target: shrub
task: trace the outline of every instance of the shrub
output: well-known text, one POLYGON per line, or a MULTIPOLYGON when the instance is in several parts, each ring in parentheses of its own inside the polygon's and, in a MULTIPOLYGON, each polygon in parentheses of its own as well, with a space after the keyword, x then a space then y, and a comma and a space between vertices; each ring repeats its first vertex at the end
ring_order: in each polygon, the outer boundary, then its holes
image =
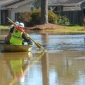
POLYGON ((32 17, 31 22, 33 25, 40 24, 41 15, 40 10, 35 10, 31 12, 31 19, 32 17))
POLYGON ((57 20, 57 24, 60 25, 70 25, 70 23, 69 19, 65 16, 60 16, 60 14, 57 20))
POLYGON ((19 16, 20 21, 25 23, 26 24, 30 22, 31 20, 31 16, 30 18, 31 13, 26 11, 27 12, 21 12, 19 16))
POLYGON ((58 17, 56 14, 49 10, 48 11, 48 19, 49 23, 55 23, 58 17))
MULTIPOLYGON (((37 9, 38 10, 34 10, 31 14, 32 20, 31 21, 34 25, 39 24, 40 24, 41 20, 41 10, 37 9)), ((57 15, 52 12, 53 11, 48 10, 48 22, 51 23, 55 23, 56 19, 57 19, 57 15)))

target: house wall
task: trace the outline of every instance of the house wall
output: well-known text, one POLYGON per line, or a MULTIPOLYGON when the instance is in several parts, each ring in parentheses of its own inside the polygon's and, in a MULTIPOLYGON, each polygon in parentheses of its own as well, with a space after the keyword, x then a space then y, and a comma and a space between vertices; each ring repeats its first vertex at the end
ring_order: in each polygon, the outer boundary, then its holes
POLYGON ((63 11, 63 6, 49 6, 48 9, 50 9, 52 11, 63 11))
POLYGON ((63 7, 63 11, 69 11, 70 10, 71 11, 80 10, 80 7, 78 6, 72 7, 68 6, 70 7, 66 6, 68 7, 63 7))
MULTIPOLYGON (((65 5, 63 6, 63 10, 61 11, 68 11, 71 10, 69 11, 77 10, 81 10, 81 9, 80 5, 76 5, 78 6, 74 5, 68 4, 70 5, 65 5)), ((34 9, 39 8, 41 8, 41 0, 37 0, 32 4, 34 5, 34 9)), ((57 7, 59 6, 54 6, 57 7)), ((85 3, 84 4, 85 6, 85 3)), ((49 7, 50 9, 50 6, 49 7)), ((51 7, 52 7, 52 6, 51 5, 51 7)))
POLYGON ((37 0, 33 5, 34 5, 34 9, 36 9, 37 7, 37 9, 41 8, 41 0, 37 0))
POLYGON ((15 21, 15 13, 28 11, 31 11, 31 6, 28 4, 24 4, 26 5, 20 6, 17 8, 11 9, 10 11, 10 15, 9 15, 12 20, 15 21))

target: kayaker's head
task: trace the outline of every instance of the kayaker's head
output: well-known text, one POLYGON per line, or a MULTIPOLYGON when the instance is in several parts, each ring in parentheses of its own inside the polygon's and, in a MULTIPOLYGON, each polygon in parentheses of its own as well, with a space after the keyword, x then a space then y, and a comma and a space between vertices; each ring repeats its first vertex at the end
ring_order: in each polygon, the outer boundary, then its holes
POLYGON ((19 23, 19 27, 25 28, 24 27, 24 23, 19 23))
MULTIPOLYGON (((19 23, 17 20, 15 23, 18 27, 19 23)), ((10 24, 10 28, 13 28, 14 27, 13 23, 11 26, 10 24)))
POLYGON ((15 23, 18 27, 19 23, 17 20, 15 23))

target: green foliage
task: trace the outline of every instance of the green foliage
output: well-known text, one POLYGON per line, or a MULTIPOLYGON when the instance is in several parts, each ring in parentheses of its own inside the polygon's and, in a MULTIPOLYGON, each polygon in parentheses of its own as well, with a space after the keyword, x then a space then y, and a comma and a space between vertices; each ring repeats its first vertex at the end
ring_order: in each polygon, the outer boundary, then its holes
POLYGON ((48 19, 49 23, 55 23, 57 18, 59 17, 54 13, 52 11, 48 10, 48 19))
POLYGON ((69 19, 65 16, 60 16, 60 14, 57 20, 57 24, 60 25, 67 25, 65 26, 70 25, 69 19))
POLYGON ((30 22, 31 19, 30 14, 31 16, 30 12, 21 12, 19 16, 20 21, 28 23, 26 22, 30 22))
POLYGON ((31 18, 31 23, 37 25, 35 24, 40 24, 41 15, 41 11, 37 9, 31 12, 31 16, 32 20, 31 18))
MULTIPOLYGON (((30 21, 34 23, 33 24, 37 25, 35 24, 40 24, 41 20, 41 10, 37 9, 38 10, 34 10, 31 14, 32 20, 30 21)), ((52 12, 49 10, 48 11, 48 22, 51 23, 55 23, 56 19, 57 19, 57 15, 52 12)))

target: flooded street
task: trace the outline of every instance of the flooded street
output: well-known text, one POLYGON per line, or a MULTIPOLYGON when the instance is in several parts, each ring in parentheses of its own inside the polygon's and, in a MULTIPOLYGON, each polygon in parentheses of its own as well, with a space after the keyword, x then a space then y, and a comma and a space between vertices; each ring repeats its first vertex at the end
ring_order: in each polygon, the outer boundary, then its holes
MULTIPOLYGON (((40 44, 41 44, 42 47, 47 50, 46 52, 42 50, 37 49, 37 47, 34 43, 33 45, 32 52, 16 52, 8 53, 10 52, 4 53, 0 52, 0 85, 85 85, 85 66, 85 34, 65 35, 53 34, 49 34, 31 33, 30 35, 34 40, 40 44)), ((0 36, 0 40, 5 38, 6 34, 6 33, 3 32, 0 36)))

